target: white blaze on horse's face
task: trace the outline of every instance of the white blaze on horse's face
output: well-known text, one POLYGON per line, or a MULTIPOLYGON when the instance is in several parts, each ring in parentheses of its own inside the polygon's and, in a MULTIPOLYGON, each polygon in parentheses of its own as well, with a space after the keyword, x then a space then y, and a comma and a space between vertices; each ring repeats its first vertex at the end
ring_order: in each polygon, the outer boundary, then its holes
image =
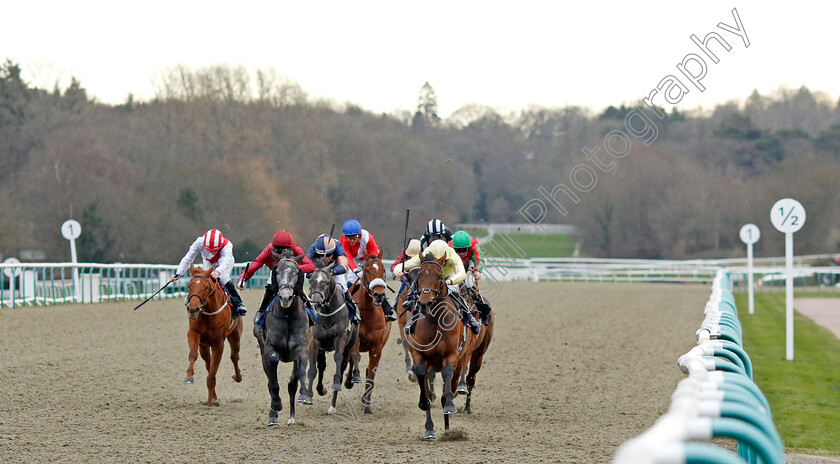
POLYGON ((310 295, 309 297, 312 302, 316 304, 326 304, 325 298, 331 283, 331 278, 328 273, 322 272, 317 272, 310 278, 310 295))
POLYGON ((288 308, 292 303, 294 295, 294 286, 297 280, 297 272, 293 267, 289 266, 281 270, 281 271, 278 275, 278 281, 277 283, 280 287, 278 294, 282 308, 288 308))

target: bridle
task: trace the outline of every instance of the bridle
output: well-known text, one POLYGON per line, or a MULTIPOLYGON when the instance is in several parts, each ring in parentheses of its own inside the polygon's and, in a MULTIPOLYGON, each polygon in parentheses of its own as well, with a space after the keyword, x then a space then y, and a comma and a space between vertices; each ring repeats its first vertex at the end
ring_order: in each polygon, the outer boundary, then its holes
POLYGON ((207 301, 216 293, 216 288, 215 281, 204 275, 194 275, 191 280, 194 279, 206 279, 211 282, 209 286, 210 290, 209 294, 207 295, 207 299, 203 298, 199 293, 190 293, 187 301, 189 302, 194 297, 198 297, 200 304, 198 311, 193 311, 188 308, 188 312, 192 313, 196 312, 203 315, 212 316, 221 312, 227 305, 229 301, 229 297, 226 298, 225 302, 221 305, 219 309, 213 312, 206 312, 207 301))
MULTIPOLYGON (((426 294, 433 293, 434 295, 432 302, 437 302, 441 297, 441 295, 444 291, 444 280, 442 276, 442 265, 436 260, 431 260, 429 261, 423 261, 420 266, 422 271, 422 266, 426 264, 432 264, 436 265, 440 269, 440 273, 438 277, 439 282, 439 286, 437 289, 431 288, 420 288, 419 285, 417 289, 418 297, 418 304, 419 302, 419 296, 422 294, 426 294)), ((419 281, 420 276, 418 272, 417 280, 419 281)))
MULTIPOLYGON (((369 272, 367 268, 367 264, 373 261, 375 261, 382 265, 382 260, 378 257, 370 257, 365 263, 363 267, 362 284, 366 293, 374 302, 374 304, 380 304, 381 306, 381 301, 378 303, 375 301, 377 300, 376 295, 370 287, 371 281, 368 276, 369 272)), ((383 279, 383 288, 385 285, 383 279)), ((383 297, 384 295, 384 287, 383 289, 383 297)))
MULTIPOLYGON (((277 281, 278 287, 274 297, 271 301, 279 297, 280 290, 287 289, 291 289, 294 298, 294 291, 295 285, 286 283, 281 284, 277 281)), ((285 261, 294 263, 297 268, 296 270, 296 274, 295 283, 297 280, 297 276, 300 271, 299 267, 299 263, 293 259, 289 258, 283 258, 278 261, 278 264, 285 261)))

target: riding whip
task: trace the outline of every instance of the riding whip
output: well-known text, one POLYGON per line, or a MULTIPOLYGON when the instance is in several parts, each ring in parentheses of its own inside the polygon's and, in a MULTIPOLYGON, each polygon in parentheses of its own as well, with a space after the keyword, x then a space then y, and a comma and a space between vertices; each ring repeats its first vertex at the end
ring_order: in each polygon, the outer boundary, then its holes
POLYGON ((166 283, 166 284, 153 294, 144 301, 138 305, 134 308, 135 311, 153 298, 166 288, 171 282, 172 281, 170 281, 166 283))

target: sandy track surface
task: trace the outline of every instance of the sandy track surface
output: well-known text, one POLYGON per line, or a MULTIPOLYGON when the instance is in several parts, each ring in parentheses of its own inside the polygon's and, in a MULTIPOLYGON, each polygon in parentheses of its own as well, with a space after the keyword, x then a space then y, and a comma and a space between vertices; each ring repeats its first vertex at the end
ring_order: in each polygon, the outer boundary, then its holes
MULTIPOLYGON (((283 462, 454 462, 465 463, 532 462, 608 463, 621 443, 649 428, 667 409, 671 393, 683 375, 675 365, 677 357, 691 348, 709 292, 708 286, 643 284, 507 283, 493 305, 497 313, 496 333, 473 394, 473 415, 453 415, 454 432, 444 436, 439 402, 433 411, 440 441, 421 441, 425 414, 417 408, 418 386, 407 381, 395 329, 387 345, 373 416, 362 415, 354 391, 339 398, 339 416, 327 415, 328 398, 316 396, 314 406, 298 406, 298 425, 286 426, 288 400, 284 393, 290 365, 279 366, 285 410, 279 414, 285 425, 266 428, 269 398, 249 315, 243 336, 242 360, 243 383, 233 383, 230 359, 223 359, 217 389, 221 406, 206 407, 205 366, 196 363, 195 385, 182 385, 187 365, 187 314, 179 300, 153 301, 134 313, 135 302, 0 310, 0 462, 268 462, 273 459, 283 462)), ((247 307, 255 309, 262 292, 245 292, 247 307)), ((465 398, 455 399, 460 408, 465 398)))
POLYGON ((801 313, 811 319, 816 323, 830 330, 836 337, 840 338, 840 298, 794 298, 794 308, 801 313))

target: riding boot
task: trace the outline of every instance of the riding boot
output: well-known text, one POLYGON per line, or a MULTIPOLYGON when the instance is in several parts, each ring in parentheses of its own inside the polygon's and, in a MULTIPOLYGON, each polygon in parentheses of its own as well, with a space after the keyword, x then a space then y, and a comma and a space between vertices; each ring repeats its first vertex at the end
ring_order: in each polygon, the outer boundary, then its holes
POLYGON ((481 325, 474 317, 460 294, 455 293, 451 293, 450 298, 454 301, 462 316, 462 320, 470 329, 473 333, 477 335, 480 333, 481 325))
POLYGON ((475 300, 475 304, 479 312, 479 319, 484 325, 488 325, 488 319, 490 315, 491 311, 491 307, 479 299, 475 300))
POLYGON ((273 290, 270 285, 266 285, 266 287, 263 298, 257 313, 256 313, 254 321, 254 325, 260 329, 265 329, 265 317, 266 311, 273 298, 275 294, 273 290))
POLYGON ((402 303, 402 307, 407 309, 412 307, 417 297, 416 292, 416 288, 414 280, 410 286, 406 296, 406 300, 402 303))
POLYGON ((358 325, 361 320, 358 314, 358 310, 355 303, 352 298, 349 293, 345 293, 345 299, 346 305, 348 309, 348 313, 350 320, 354 325, 358 325))
POLYGON ((247 312, 240 295, 233 281, 228 281, 225 285, 225 287, 229 293, 231 302, 234 309, 233 312, 233 318, 244 316, 247 312))
POLYGON ((391 305, 387 298, 384 298, 382 304, 383 311, 385 315, 387 321, 396 321, 397 318, 391 305))
POLYGON ((406 325, 404 329, 404 333, 413 335, 416 330, 417 320, 420 317, 415 318, 413 314, 414 310, 414 306, 406 310, 406 325))

